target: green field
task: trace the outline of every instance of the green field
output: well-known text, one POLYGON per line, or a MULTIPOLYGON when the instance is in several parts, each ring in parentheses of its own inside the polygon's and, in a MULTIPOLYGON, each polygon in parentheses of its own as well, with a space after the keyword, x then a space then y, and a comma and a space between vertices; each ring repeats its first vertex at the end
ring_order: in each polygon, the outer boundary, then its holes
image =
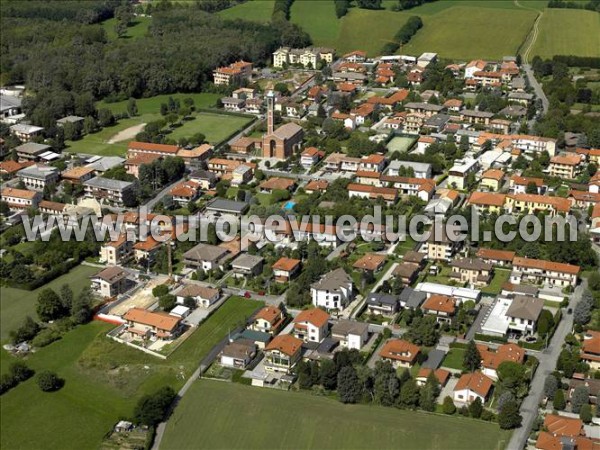
POLYGON ((495 295, 499 294, 501 290, 503 285, 509 280, 510 276, 510 270, 506 269, 494 268, 494 276, 490 284, 486 286, 481 289, 482 293, 487 294, 491 294, 495 295))
MULTIPOLYGON (((146 33, 150 25, 152 19, 149 17, 135 17, 132 25, 127 28, 127 32, 122 39, 127 39, 143 37, 146 33)), ((115 29, 116 21, 115 17, 107 20, 102 23, 102 27, 105 29, 108 39, 113 40, 117 40, 117 35, 115 29)))
POLYGON ((338 42, 341 21, 337 20, 335 13, 335 6, 333 1, 296 0, 292 5, 291 12, 291 21, 301 26, 305 31, 309 33, 314 42, 322 46, 335 46, 338 42))
POLYGON ((161 447, 165 449, 182 450, 195 448, 214 449, 376 449, 458 449, 503 449, 511 434, 499 429, 498 425, 464 418, 433 415, 376 406, 344 405, 334 400, 321 396, 245 386, 240 384, 201 380, 196 381, 176 409, 168 423, 161 447))
POLYGON ((396 136, 389 141, 386 147, 387 147, 388 151, 393 152, 407 152, 414 144, 416 139, 411 137, 404 137, 396 136))
POLYGON ((237 130, 247 125, 252 121, 252 117, 241 117, 229 115, 217 114, 201 112, 195 115, 193 120, 184 122, 184 125, 176 129, 168 135, 168 138, 177 140, 182 137, 189 137, 198 132, 202 133, 206 136, 206 140, 211 144, 215 144, 219 143, 228 137, 237 130))
POLYGON ((37 319, 35 308, 38 294, 43 288, 51 288, 58 291, 63 284, 68 284, 73 290, 76 296, 82 288, 89 285, 89 276, 99 271, 98 268, 80 265, 74 268, 68 273, 57 278, 41 288, 31 291, 5 287, 0 287, 0 340, 4 340, 8 338, 9 332, 17 328, 28 314, 37 319))
POLYGON ((539 33, 531 51, 531 56, 539 55, 544 58, 550 58, 554 55, 570 55, 596 57, 600 56, 600 14, 591 11, 564 9, 546 9, 543 14, 539 26, 539 33))
MULTIPOLYGON (((56 371, 66 382, 63 389, 54 393, 42 393, 33 380, 28 380, 2 396, 0 404, 0 417, 2 424, 0 435, 0 447, 7 449, 22 448, 67 449, 98 448, 102 438, 120 418, 129 417, 138 398, 143 395, 167 384, 179 389, 211 348, 241 321, 250 315, 261 303, 233 296, 205 322, 165 361, 161 360, 107 339, 104 334, 113 327, 99 321, 76 328, 61 340, 41 349, 27 359, 27 363, 36 370, 48 369, 56 371)), ((10 359, 2 349, 2 373, 10 359)))
MULTIPOLYGON (((175 94, 168 94, 145 98, 137 99, 136 102, 138 110, 138 114, 142 115, 147 114, 159 114, 161 104, 168 102, 169 97, 182 102, 186 98, 192 98, 196 108, 207 108, 215 106, 216 102, 220 97, 220 94, 208 93, 177 93, 175 94)), ((128 100, 117 102, 109 102, 101 101, 96 104, 97 109, 107 108, 114 113, 127 113, 127 108, 128 100)))
POLYGON ((218 13, 222 18, 229 19, 241 19, 259 22, 267 22, 271 20, 274 4, 274 0, 251 0, 247 2, 239 4, 229 9, 223 10, 218 13))
POLYGON ((442 367, 446 367, 458 370, 462 370, 464 356, 465 352, 465 348, 451 348, 449 352, 446 355, 442 363, 442 367))

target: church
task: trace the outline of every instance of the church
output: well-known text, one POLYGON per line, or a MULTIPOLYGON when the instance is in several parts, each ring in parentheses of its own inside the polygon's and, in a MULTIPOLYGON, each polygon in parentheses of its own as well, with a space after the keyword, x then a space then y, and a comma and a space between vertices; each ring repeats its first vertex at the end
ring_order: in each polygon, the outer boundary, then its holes
POLYGON ((266 96, 267 100, 267 132, 263 135, 262 142, 262 153, 264 158, 274 158, 284 160, 288 158, 296 151, 300 149, 304 134, 303 128, 295 123, 290 122, 280 126, 274 130, 274 110, 275 96, 273 92, 269 91, 266 96))

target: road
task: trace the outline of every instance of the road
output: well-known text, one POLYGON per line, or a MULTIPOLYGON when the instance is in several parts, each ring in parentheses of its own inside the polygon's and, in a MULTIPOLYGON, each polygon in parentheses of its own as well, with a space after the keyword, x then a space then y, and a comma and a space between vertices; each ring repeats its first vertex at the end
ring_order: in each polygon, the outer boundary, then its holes
POLYGON ((157 195, 152 198, 146 203, 139 207, 146 207, 148 212, 151 212, 153 209, 164 196, 168 194, 170 190, 182 181, 184 179, 179 179, 173 183, 163 188, 157 195))
POLYGON ((524 64, 523 67, 527 77, 530 85, 534 90, 536 97, 540 99, 542 103, 543 114, 545 115, 548 111, 549 107, 549 102, 540 84, 535 77, 533 71, 530 64, 524 64))
MULTIPOLYGON (((521 450, 525 448, 534 423, 538 415, 538 408, 543 396, 544 383, 547 375, 554 371, 560 353, 566 336, 573 328, 573 315, 564 313, 562 318, 547 349, 536 355, 539 361, 539 365, 533 379, 530 384, 530 390, 528 395, 521 404, 520 412, 523 419, 521 427, 515 430, 507 447, 507 450, 521 450)), ((576 288, 574 293, 571 297, 568 307, 574 309, 579 302, 585 289, 587 289, 587 280, 583 279, 580 285, 576 288)))

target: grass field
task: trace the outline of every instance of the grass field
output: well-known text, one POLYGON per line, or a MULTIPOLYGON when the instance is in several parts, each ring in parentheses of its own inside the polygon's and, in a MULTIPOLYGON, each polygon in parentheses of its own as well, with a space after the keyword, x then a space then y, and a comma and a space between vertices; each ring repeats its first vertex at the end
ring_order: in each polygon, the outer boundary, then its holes
POLYGON ((74 268, 68 273, 57 278, 41 288, 32 291, 3 287, 0 288, 0 340, 4 340, 8 338, 9 332, 17 328, 28 314, 36 319, 35 307, 37 299, 38 293, 45 288, 51 288, 58 291, 63 284, 68 284, 73 290, 76 296, 82 288, 89 285, 89 276, 99 271, 98 268, 80 265, 74 268))
POLYGON ((204 134, 208 142, 212 144, 219 143, 231 135, 236 130, 241 128, 250 123, 252 119, 249 118, 201 112, 194 116, 193 120, 187 121, 180 127, 175 129, 168 137, 176 140, 182 137, 188 137, 199 132, 204 134))
MULTIPOLYGON (((236 297, 229 300, 193 333, 191 337, 165 361, 150 356, 110 340, 103 335, 113 327, 99 321, 76 328, 62 339, 28 357, 27 363, 35 370, 49 369, 57 372, 66 382, 63 389, 54 393, 42 393, 33 380, 29 380, 3 395, 0 404, 0 418, 3 424, 0 434, 0 448, 25 448, 65 449, 70 448, 98 448, 102 438, 120 418, 129 417, 138 398, 143 395, 167 384, 179 389, 211 348, 242 320, 262 303, 236 297), (109 382, 110 377, 114 377, 117 381, 109 382)), ((0 350, 3 354, 0 360, 3 372, 9 360, 4 350, 0 350)))
POLYGON ((389 141, 386 147, 387 147, 388 151, 393 152, 406 152, 412 147, 416 140, 416 138, 396 136, 389 141))
POLYGON ((233 383, 200 380, 195 382, 169 420, 161 448, 165 449, 182 450, 195 448, 214 449, 285 449, 289 448, 316 449, 374 449, 398 448, 407 449, 462 449, 503 449, 511 434, 501 431, 497 425, 463 418, 432 415, 376 406, 344 405, 332 399, 308 394, 255 388, 233 383))
MULTIPOLYGON (((335 6, 333 1, 296 0, 292 5, 291 12, 291 22, 301 25, 305 32, 309 33, 314 42, 318 42, 322 46, 334 46, 338 44, 341 21, 336 19, 335 10, 335 6)), ((337 52, 341 52, 340 48, 337 52)))
POLYGON ((563 9, 547 9, 540 20, 538 36, 531 51, 532 56, 538 55, 544 58, 552 57, 557 54, 596 57, 600 56, 600 15, 592 11, 563 9))
POLYGON ((222 18, 229 19, 241 19, 259 22, 267 22, 271 20, 274 4, 274 0, 251 0, 247 2, 239 4, 231 8, 223 10, 218 13, 222 18))
POLYGON ((508 281, 510 277, 510 270, 504 269, 494 268, 494 276, 490 284, 486 286, 481 289, 482 293, 487 294, 491 294, 495 295, 499 294, 502 288, 502 285, 508 281))
POLYGON ((446 367, 458 370, 462 370, 463 358, 464 360, 465 349, 461 348, 451 348, 444 359, 442 363, 442 367, 446 367))
MULTIPOLYGON (((167 103, 169 97, 182 102, 185 98, 193 98, 196 108, 206 108, 215 106, 216 102, 220 96, 219 94, 207 93, 178 93, 174 94, 168 94, 145 98, 137 99, 136 102, 139 115, 150 114, 160 114, 160 107, 162 103, 167 103)), ((104 101, 100 101, 95 105, 99 109, 106 108, 110 109, 113 113, 127 113, 127 108, 128 100, 108 103, 104 101)))
MULTIPOLYGON (((132 26, 128 27, 125 35, 122 39, 133 39, 141 37, 145 35, 148 29, 152 19, 149 17, 136 17, 133 22, 132 26)), ((106 34, 109 40, 114 40, 118 39, 115 29, 116 21, 114 17, 103 22, 102 25, 106 32, 106 34)))

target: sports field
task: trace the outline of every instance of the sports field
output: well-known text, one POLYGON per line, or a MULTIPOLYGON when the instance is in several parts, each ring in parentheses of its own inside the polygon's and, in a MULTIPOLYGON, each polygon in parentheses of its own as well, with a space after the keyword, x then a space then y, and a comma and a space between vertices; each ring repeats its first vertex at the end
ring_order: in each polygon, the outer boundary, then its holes
MULTIPOLYGON (((38 387, 34 379, 28 380, 3 395, 0 404, 0 448, 71 449, 98 448, 103 437, 119 419, 129 417, 138 398, 165 385, 179 389, 211 348, 241 321, 251 314, 262 303, 233 296, 195 331, 190 338, 165 361, 156 358, 112 341, 103 335, 114 326, 99 322, 94 322, 77 328, 69 333, 62 339, 44 348, 27 358, 27 363, 36 371, 47 369, 56 371, 66 382, 64 388, 54 393, 44 393, 38 387)), ((3 349, 1 360, 3 374, 10 359, 3 349)))
MULTIPOLYGON (((181 102, 186 98, 192 98, 196 108, 206 108, 215 106, 216 102, 220 95, 212 93, 178 93, 174 94, 168 94, 145 98, 137 99, 136 102, 138 110, 138 114, 142 115, 147 114, 160 114, 160 107, 162 103, 167 103, 170 97, 181 102)), ((114 113, 127 113, 127 108, 128 100, 108 103, 102 100, 96 104, 97 109, 108 108, 114 113)))
POLYGON ((600 15, 592 11, 564 9, 546 9, 540 20, 538 35, 531 51, 531 56, 539 55, 544 58, 550 58, 554 55, 572 55, 588 57, 600 57, 600 15))
POLYGON ((504 448, 510 436, 509 432, 500 431, 498 425, 463 418, 442 416, 375 406, 345 405, 329 398, 303 393, 288 392, 206 380, 198 380, 185 395, 168 422, 161 449, 183 450, 195 448, 212 449, 345 449, 400 449, 488 450, 504 448))
POLYGON ((81 265, 79 265, 67 273, 55 279, 51 282, 40 288, 30 291, 6 287, 0 287, 0 340, 4 340, 8 338, 10 331, 14 330, 19 327, 28 314, 37 320, 35 309, 37 298, 40 291, 46 288, 51 288, 58 292, 60 288, 63 284, 68 284, 73 291, 75 296, 80 292, 82 288, 90 285, 89 276, 99 271, 98 268, 81 265))
POLYGON ((206 140, 211 144, 215 144, 219 143, 231 135, 232 133, 248 124, 252 121, 252 117, 240 117, 231 115, 217 114, 201 112, 193 116, 193 120, 186 121, 182 126, 176 129, 168 135, 169 138, 177 140, 182 137, 189 137, 197 133, 202 133, 206 136, 206 140))

